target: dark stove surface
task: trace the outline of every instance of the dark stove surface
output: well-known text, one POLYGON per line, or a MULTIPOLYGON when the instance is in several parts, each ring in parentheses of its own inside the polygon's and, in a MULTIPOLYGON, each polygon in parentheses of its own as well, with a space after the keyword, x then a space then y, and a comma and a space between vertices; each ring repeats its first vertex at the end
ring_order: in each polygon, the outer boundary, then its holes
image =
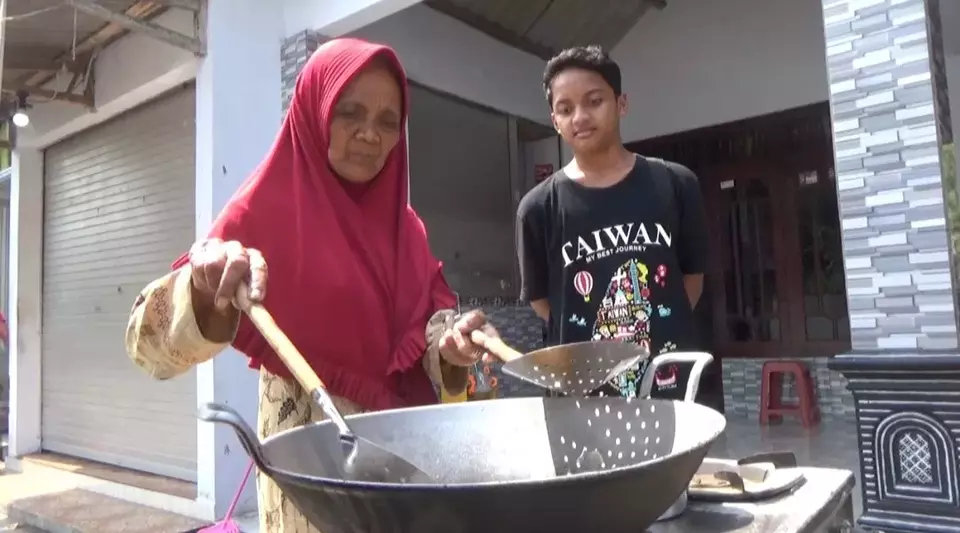
POLYGON ((773 499, 752 503, 716 503, 690 502, 686 511, 675 519, 658 523, 648 529, 648 533, 809 533, 827 531, 833 521, 840 520, 853 520, 850 502, 850 498, 855 484, 852 471, 818 468, 803 468, 805 482, 791 493, 773 499))

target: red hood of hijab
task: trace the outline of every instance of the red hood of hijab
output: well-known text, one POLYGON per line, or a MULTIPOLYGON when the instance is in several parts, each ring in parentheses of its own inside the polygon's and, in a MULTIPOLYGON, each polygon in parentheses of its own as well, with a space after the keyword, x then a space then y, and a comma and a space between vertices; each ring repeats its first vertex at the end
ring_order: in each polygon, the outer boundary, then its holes
MULTIPOLYGON (((236 241, 262 252, 270 268, 264 305, 334 395, 345 397, 367 409, 384 409, 436 402, 435 391, 419 361, 425 350, 425 327, 433 312, 454 306, 455 299, 442 276, 440 263, 430 252, 423 223, 408 204, 408 182, 405 130, 378 177, 361 191, 345 188, 342 181, 331 172, 327 156, 332 108, 348 83, 375 58, 385 61, 397 75, 407 101, 407 81, 395 52, 388 47, 355 39, 335 39, 320 46, 301 71, 286 118, 268 156, 232 197, 215 222, 208 236, 236 241)), ((291 375, 245 316, 232 346, 250 357, 250 365, 287 378, 291 375)), ((185 255, 175 263, 175 269, 187 261, 185 255)))

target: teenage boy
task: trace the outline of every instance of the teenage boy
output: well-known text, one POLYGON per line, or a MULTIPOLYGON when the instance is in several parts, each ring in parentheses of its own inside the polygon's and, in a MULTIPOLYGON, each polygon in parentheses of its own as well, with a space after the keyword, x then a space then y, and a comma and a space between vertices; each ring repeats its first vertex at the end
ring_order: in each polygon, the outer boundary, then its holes
MULTIPOLYGON (((551 345, 592 340, 617 340, 634 342, 648 349, 653 356, 672 351, 697 349, 694 309, 701 294, 708 244, 701 194, 696 176, 684 166, 635 155, 624 146, 620 134, 620 122, 627 112, 627 99, 621 89, 621 68, 598 45, 566 49, 548 61, 542 82, 554 127, 575 155, 570 163, 526 194, 518 208, 517 245, 521 276, 521 296, 548 325, 547 341, 551 345)), ((672 365, 658 371, 654 393, 656 397, 683 398, 688 371, 672 365)), ((642 368, 626 372, 599 393, 635 396, 642 368)))

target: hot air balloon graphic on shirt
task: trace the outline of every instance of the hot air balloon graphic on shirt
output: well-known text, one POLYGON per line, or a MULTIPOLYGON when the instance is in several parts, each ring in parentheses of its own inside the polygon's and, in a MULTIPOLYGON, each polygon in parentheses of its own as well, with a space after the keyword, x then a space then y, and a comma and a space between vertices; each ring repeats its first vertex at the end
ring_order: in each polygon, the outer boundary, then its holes
POLYGON ((590 302, 590 296, 593 286, 593 276, 587 271, 579 271, 574 277, 574 286, 578 293, 583 296, 585 302, 590 302))

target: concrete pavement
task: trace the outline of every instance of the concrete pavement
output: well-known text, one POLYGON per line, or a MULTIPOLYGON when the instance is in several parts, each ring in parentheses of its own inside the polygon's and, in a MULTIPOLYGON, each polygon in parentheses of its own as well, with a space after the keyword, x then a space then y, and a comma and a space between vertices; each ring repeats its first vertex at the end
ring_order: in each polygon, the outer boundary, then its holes
POLYGON ((48 533, 48 532, 29 526, 19 524, 15 521, 8 518, 6 514, 0 512, 0 533, 48 533))

